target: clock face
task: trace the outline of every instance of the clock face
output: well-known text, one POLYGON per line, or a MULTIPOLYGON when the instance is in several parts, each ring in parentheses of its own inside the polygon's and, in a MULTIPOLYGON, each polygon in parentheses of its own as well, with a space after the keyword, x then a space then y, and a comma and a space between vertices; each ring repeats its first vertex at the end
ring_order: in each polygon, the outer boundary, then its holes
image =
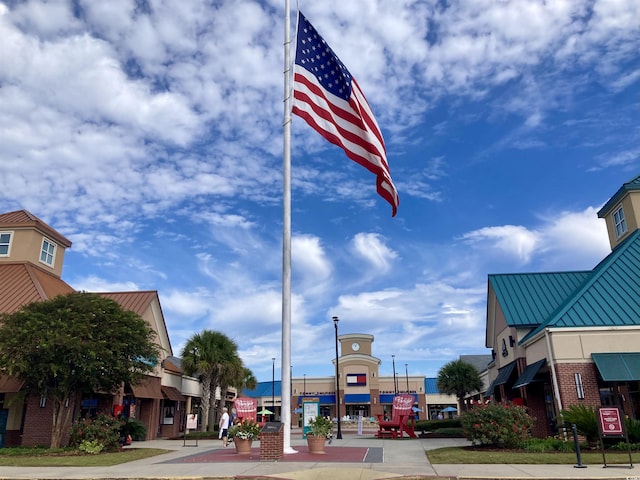
POLYGON ((354 351, 358 351, 360 348, 360 347, 359 343, 355 342, 352 344, 352 348, 354 351))

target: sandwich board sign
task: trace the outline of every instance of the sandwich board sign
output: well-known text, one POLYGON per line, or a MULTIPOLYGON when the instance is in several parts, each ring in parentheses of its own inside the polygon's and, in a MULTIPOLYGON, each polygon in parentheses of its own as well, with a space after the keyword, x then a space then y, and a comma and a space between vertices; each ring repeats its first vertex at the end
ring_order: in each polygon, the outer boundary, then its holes
POLYGON ((603 456, 604 468, 607 468, 603 438, 624 438, 629 448, 629 458, 630 468, 633 468, 630 447, 624 419, 619 408, 617 407, 598 407, 597 415, 600 438, 600 442, 603 456))

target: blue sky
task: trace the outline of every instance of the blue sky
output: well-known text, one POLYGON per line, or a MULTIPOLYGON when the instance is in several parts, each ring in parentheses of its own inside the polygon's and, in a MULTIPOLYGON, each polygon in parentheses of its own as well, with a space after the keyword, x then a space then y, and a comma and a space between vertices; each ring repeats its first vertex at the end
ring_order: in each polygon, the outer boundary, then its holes
MULTIPOLYGON (((340 333, 374 334, 374 355, 381 359, 381 375, 392 375, 391 355, 395 355, 397 371, 434 376, 442 365, 462 354, 483 354, 488 273, 591 269, 610 252, 604 224, 596 210, 624 183, 640 171, 639 113, 640 53, 639 3, 626 0, 521 1, 426 1, 366 0, 343 2, 301 0, 300 8, 353 74, 365 92, 385 136, 391 173, 401 199, 397 217, 375 191, 375 178, 294 116, 292 128, 292 364, 294 377, 332 375, 334 350, 332 315, 340 316, 340 333)), ((206 328, 223 331, 237 342, 244 361, 260 380, 271 380, 271 357, 281 357, 282 130, 284 1, 0 1, 0 210, 29 209, 74 242, 66 257, 63 278, 76 289, 92 291, 158 290, 175 355, 189 336, 206 328)))

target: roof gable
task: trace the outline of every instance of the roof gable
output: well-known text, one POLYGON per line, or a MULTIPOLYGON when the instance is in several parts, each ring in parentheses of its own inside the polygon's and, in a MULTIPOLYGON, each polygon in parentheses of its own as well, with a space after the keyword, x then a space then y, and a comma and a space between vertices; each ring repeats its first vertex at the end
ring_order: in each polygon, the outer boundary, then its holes
POLYGON ((26 210, 20 210, 16 211, 10 212, 0 214, 0 228, 4 229, 21 228, 29 227, 39 230, 50 238, 66 248, 71 247, 72 242, 40 219, 26 210))
POLYGON ((542 324, 559 306, 563 304, 582 283, 592 274, 588 271, 577 271, 573 272, 533 273, 505 274, 489 274, 489 283, 493 290, 504 314, 508 327, 530 327, 542 324))
POLYGON ((636 231, 595 267, 589 279, 559 308, 542 324, 523 339, 525 341, 547 327, 575 327, 640 325, 640 229, 636 231))
POLYGON ((630 191, 636 191, 640 190, 640 174, 629 181, 623 184, 620 188, 605 204, 598 212, 597 214, 599 218, 606 216, 609 211, 630 191))
POLYGON ((47 272, 27 262, 0 264, 0 283, 4 286, 0 291, 0 312, 7 313, 14 313, 24 306, 31 303, 50 299, 73 292, 73 288, 54 274, 47 272))

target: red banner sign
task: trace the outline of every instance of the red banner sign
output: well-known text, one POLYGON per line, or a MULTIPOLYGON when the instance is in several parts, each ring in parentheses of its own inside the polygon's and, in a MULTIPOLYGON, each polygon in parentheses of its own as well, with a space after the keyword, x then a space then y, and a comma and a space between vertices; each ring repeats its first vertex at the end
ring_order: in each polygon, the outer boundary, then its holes
POLYGON ((618 408, 612 407, 600 407, 598 410, 599 422, 600 430, 603 436, 624 436, 624 425, 618 408))

